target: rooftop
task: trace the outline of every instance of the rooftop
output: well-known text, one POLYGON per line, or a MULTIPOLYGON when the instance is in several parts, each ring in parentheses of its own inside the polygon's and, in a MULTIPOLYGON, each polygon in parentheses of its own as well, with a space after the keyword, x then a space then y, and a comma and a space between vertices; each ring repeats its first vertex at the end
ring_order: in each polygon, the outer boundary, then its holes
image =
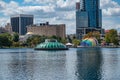
POLYGON ((26 27, 34 27, 47 26, 55 26, 64 25, 66 24, 49 24, 49 22, 45 22, 47 23, 42 23, 29 25, 26 27))
POLYGON ((35 17, 33 15, 27 14, 17 14, 12 16, 11 15, 11 19, 13 17, 35 17))

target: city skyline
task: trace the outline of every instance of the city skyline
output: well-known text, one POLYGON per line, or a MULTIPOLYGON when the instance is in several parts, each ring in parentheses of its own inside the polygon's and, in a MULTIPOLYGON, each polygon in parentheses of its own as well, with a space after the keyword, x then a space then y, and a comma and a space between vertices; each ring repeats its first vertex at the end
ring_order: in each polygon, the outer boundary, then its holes
MULTIPOLYGON (((67 35, 68 34, 76 33, 75 32, 76 28, 75 15, 75 6, 76 2, 79 2, 79 0, 48 0, 43 0, 45 1, 39 0, 8 0, 1 0, 0 3, 0 10, 1 8, 0 15, 0 26, 2 26, 6 24, 8 22, 10 22, 10 16, 17 14, 33 14, 35 17, 35 21, 33 22, 37 23, 44 22, 48 21, 53 24, 54 23, 61 23, 66 24, 67 35)), ((103 15, 103 23, 102 21, 103 28, 108 29, 114 28, 116 29, 120 27, 119 21, 120 19, 120 0, 100 0, 101 4, 101 7, 103 15)))

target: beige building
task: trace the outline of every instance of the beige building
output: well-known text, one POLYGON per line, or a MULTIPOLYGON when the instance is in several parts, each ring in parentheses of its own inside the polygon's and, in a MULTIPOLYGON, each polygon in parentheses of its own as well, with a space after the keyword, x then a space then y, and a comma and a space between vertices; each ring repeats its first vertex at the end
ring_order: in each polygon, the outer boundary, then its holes
POLYGON ((65 38, 66 34, 66 29, 65 24, 53 25, 49 25, 49 23, 47 22, 45 23, 41 23, 38 25, 31 25, 27 26, 27 32, 31 32, 36 35, 40 35, 49 36, 53 36, 53 35, 63 38, 65 38))
POLYGON ((12 27, 9 22, 8 24, 7 22, 7 25, 5 25, 5 29, 8 33, 12 34, 12 27))
POLYGON ((0 27, 0 33, 8 33, 12 34, 13 32, 12 33, 12 28, 10 24, 11 23, 8 23, 4 26, 6 27, 0 27))

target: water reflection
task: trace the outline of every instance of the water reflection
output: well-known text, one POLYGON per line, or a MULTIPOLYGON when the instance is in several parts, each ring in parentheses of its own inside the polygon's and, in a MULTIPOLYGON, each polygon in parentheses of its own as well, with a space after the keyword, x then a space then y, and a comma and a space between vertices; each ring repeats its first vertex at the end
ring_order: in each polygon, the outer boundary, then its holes
POLYGON ((11 57, 11 59, 8 64, 8 72, 9 70, 8 76, 9 74, 8 78, 10 79, 19 80, 23 80, 32 79, 33 78, 34 70, 34 64, 35 60, 34 59, 32 60, 30 59, 34 58, 34 55, 29 52, 26 50, 24 51, 20 49, 18 49, 18 52, 10 55, 11 57))
POLYGON ((77 66, 76 75, 78 76, 78 80, 101 80, 101 68, 102 58, 101 49, 97 48, 86 48, 82 49, 78 49, 77 52, 77 64, 76 68, 77 66))
POLYGON ((77 61, 77 54, 76 56, 77 52, 76 54, 76 49, 72 49, 66 53, 66 63, 65 61, 66 65, 66 79, 64 80, 78 80, 76 75, 76 71, 77 61))
POLYGON ((104 49, 96 48, 79 48, 77 49, 70 49, 67 51, 35 51, 32 49, 1 49, 0 52, 0 80, 120 80, 120 73, 119 75, 120 67, 120 49, 112 49, 106 48, 108 49, 102 48, 104 49))
POLYGON ((101 78, 101 69, 102 57, 101 50, 99 49, 90 49, 88 48, 86 52, 86 49, 71 49, 68 51, 34 51, 34 52, 29 49, 24 49, 26 50, 20 49, 19 49, 16 51, 12 51, 8 52, 11 54, 6 53, 6 55, 0 54, 5 58, 0 60, 3 60, 3 63, 1 69, 3 69, 3 70, 0 70, 1 73, 4 70, 4 71, 0 77, 1 78, 0 80, 100 80, 101 78), (6 58, 8 59, 5 59, 6 58))
POLYGON ((102 49, 102 54, 104 54, 103 58, 105 58, 103 60, 104 64, 102 64, 102 80, 120 80, 120 68, 119 70, 120 66, 120 49, 118 48, 113 48, 109 49, 110 48, 106 49, 102 49))
POLYGON ((65 76, 64 75, 66 74, 65 65, 66 56, 65 52, 49 52, 43 51, 39 51, 37 52, 30 54, 32 53, 26 53, 24 54, 20 53, 13 56, 12 57, 11 63, 10 61, 8 68, 9 66, 9 70, 12 76, 11 75, 11 79, 20 80, 29 80, 27 79, 32 80, 51 80, 56 79, 54 80, 60 79, 65 80, 65 76))

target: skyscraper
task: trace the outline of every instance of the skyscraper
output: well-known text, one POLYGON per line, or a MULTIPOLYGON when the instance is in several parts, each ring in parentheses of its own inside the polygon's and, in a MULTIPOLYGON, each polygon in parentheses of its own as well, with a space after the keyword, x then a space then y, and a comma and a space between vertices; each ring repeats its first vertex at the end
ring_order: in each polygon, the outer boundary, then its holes
POLYGON ((94 31, 100 31, 102 27, 102 15, 100 7, 100 3, 99 0, 80 0, 80 2, 77 2, 76 5, 76 32, 77 38, 81 38, 86 34, 89 32, 94 31))
POLYGON ((27 30, 26 26, 29 25, 33 24, 33 15, 21 14, 13 16, 11 18, 11 24, 13 32, 16 32, 20 34, 21 35, 22 35, 26 34, 27 30))

